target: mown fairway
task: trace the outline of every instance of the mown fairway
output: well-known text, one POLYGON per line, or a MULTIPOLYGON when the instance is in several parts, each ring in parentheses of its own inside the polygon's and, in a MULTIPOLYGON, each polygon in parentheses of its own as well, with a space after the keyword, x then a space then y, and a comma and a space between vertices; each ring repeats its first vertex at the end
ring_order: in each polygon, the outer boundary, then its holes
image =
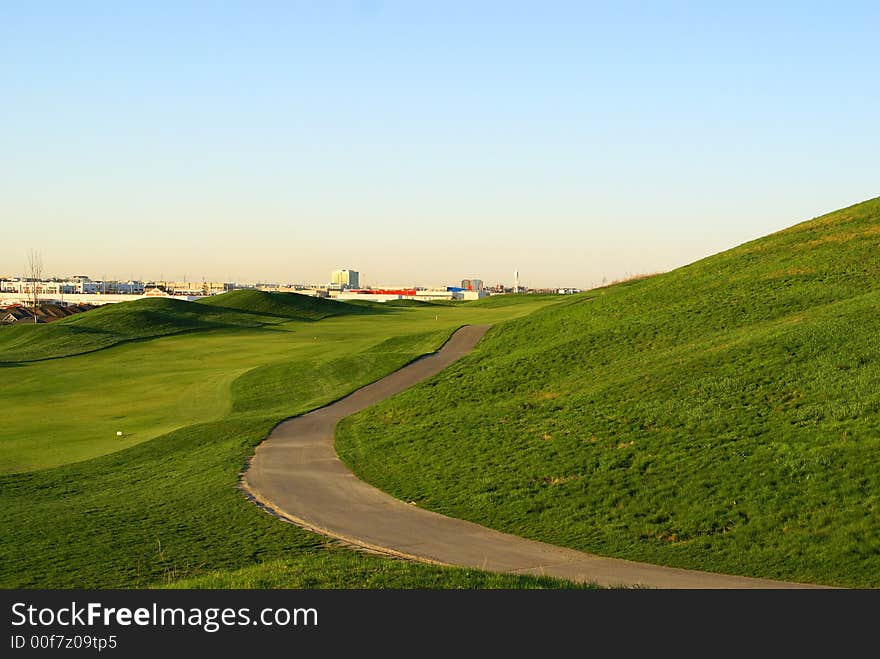
POLYGON ((493 329, 475 351, 436 378, 343 422, 337 432, 337 450, 359 476, 407 501, 523 536, 606 555, 704 570, 827 584, 880 587, 880 200, 875 199, 790 228, 664 275, 594 291, 493 329))
POLYGON ((556 298, 513 300, 506 306, 479 304, 409 308, 362 306, 316 301, 300 296, 243 292, 219 296, 204 304, 149 300, 108 307, 50 325, 0 329, 0 394, 5 418, 0 435, 0 573, 0 587, 126 587, 182 584, 215 587, 515 587, 558 586, 559 582, 430 567, 375 557, 328 546, 321 538, 262 513, 237 490, 238 475, 254 447, 279 420, 329 402, 435 348, 461 323, 504 321, 553 302, 556 298))

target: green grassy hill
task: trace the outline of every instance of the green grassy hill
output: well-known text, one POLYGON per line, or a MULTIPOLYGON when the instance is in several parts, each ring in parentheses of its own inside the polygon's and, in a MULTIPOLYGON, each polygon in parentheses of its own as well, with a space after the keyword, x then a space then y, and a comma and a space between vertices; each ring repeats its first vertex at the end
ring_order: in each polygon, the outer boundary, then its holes
POLYGON ((231 310, 253 315, 265 314, 272 317, 305 320, 318 320, 332 316, 368 312, 365 308, 338 301, 291 293, 282 293, 253 290, 237 290, 200 300, 196 303, 215 309, 231 310))
POLYGON ((663 275, 596 290, 492 329, 476 351, 431 381, 340 424, 337 449, 360 476, 399 497, 428 508, 532 538, 602 554, 692 568, 829 584, 880 587, 880 199, 875 199, 803 223, 663 275))
POLYGON ((195 331, 250 328, 287 322, 292 320, 311 321, 337 315, 369 312, 363 308, 339 302, 290 293, 273 293, 251 290, 241 290, 214 296, 195 303, 165 298, 144 299, 108 305, 49 324, 33 326, 13 326, 0 328, 0 363, 20 362, 74 355, 101 349, 124 342, 195 331))

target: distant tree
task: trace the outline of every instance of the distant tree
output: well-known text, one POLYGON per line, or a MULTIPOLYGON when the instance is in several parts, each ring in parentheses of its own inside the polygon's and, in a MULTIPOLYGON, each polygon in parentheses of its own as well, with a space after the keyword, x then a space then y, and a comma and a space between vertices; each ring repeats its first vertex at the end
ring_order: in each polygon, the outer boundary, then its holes
POLYGON ((37 322, 37 309, 39 302, 39 296, 37 283, 41 281, 43 276, 43 265, 41 253, 34 249, 29 249, 27 255, 27 264, 26 275, 31 284, 29 291, 29 301, 30 299, 35 325, 37 322))

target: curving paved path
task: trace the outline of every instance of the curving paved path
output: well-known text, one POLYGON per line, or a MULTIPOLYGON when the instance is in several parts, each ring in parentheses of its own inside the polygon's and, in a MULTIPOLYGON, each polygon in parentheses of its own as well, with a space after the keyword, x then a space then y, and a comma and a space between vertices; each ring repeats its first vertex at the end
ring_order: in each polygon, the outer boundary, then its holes
POLYGON ((242 480, 242 487, 260 504, 302 527, 361 547, 419 561, 504 572, 543 575, 610 586, 640 586, 662 588, 796 588, 813 586, 672 568, 603 557, 517 537, 462 520, 451 518, 407 504, 359 480, 337 457, 334 447, 334 426, 341 419, 389 397, 438 372, 471 350, 490 327, 483 325, 461 327, 439 351, 426 356, 328 406, 280 423, 257 449, 242 480))

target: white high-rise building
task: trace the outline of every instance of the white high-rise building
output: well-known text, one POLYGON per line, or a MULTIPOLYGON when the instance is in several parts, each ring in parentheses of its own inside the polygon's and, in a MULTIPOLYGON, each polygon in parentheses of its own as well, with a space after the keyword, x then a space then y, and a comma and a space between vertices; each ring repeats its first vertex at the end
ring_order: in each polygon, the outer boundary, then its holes
POLYGON ((359 273, 360 272, 348 269, 341 269, 337 270, 334 270, 331 275, 331 284, 339 286, 342 288, 359 288, 359 273))

